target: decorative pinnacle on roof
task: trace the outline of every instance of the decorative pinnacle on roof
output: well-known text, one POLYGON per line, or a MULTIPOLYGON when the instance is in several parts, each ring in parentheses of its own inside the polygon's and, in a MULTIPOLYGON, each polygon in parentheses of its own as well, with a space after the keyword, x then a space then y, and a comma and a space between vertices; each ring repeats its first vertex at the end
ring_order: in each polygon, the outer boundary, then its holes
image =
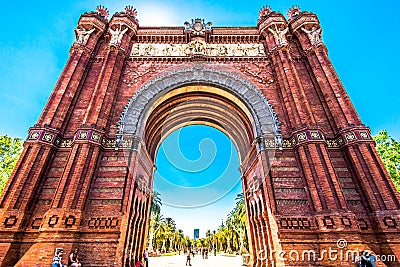
POLYGON ((301 14, 301 11, 299 6, 297 5, 293 5, 289 10, 287 15, 288 15, 289 20, 295 19, 297 17, 301 14))
POLYGON ((212 27, 212 23, 210 22, 206 23, 205 24, 204 19, 198 18, 194 19, 193 18, 191 23, 187 22, 184 23, 185 28, 185 32, 190 33, 191 33, 194 35, 203 35, 206 33, 211 33, 212 27))
POLYGON ((259 17, 260 19, 265 17, 271 13, 272 11, 271 7, 267 5, 265 6, 263 6, 259 11, 259 17))
POLYGON ((106 19, 108 19, 109 13, 108 9, 101 5, 99 5, 98 7, 97 5, 96 11, 98 15, 106 19))
POLYGON ((137 14, 137 12, 136 8, 135 8, 132 6, 129 5, 125 7, 125 12, 126 14, 135 18, 136 18, 137 14))

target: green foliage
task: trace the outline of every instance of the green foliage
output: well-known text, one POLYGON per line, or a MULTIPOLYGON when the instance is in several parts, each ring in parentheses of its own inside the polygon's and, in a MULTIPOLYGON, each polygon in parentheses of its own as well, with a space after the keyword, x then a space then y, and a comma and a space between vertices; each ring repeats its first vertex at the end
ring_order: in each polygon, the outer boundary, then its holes
POLYGON ((377 135, 373 137, 376 142, 376 147, 377 151, 381 158, 387 170, 395 185, 397 190, 400 192, 400 142, 394 139, 388 134, 386 130, 381 130, 377 135))
POLYGON ((22 139, 18 138, 13 138, 6 135, 4 136, 0 135, 0 193, 1 193, 7 181, 11 174, 20 154, 21 154, 22 150, 22 139))
POLYGON ((158 191, 154 191, 152 192, 151 201, 151 206, 150 208, 152 216, 154 214, 159 214, 161 210, 162 202, 160 197, 160 193, 156 192, 158 191))

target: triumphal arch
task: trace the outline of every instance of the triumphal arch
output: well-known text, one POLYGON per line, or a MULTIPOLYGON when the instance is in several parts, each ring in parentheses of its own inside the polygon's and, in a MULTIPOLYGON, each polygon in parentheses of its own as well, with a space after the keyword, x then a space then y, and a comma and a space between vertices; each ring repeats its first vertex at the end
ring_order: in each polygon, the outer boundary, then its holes
MULTIPOLYGON (((187 125, 202 124, 221 130, 232 140, 238 150, 248 221, 247 229, 250 242, 251 266, 351 266, 351 259, 345 256, 348 251, 368 249, 377 255, 394 255, 400 258, 400 199, 375 149, 369 128, 362 123, 331 63, 321 36, 321 27, 316 14, 301 11, 296 5, 290 9, 287 17, 267 6, 260 9, 258 24, 253 27, 218 27, 201 19, 194 19, 176 27, 141 27, 136 17, 136 10, 130 6, 109 18, 108 10, 101 6, 96 11, 82 14, 75 30, 76 40, 70 50, 70 56, 38 121, 29 131, 22 154, 0 198, 0 266, 50 266, 55 248, 60 247, 67 251, 78 246, 83 266, 134 266, 133 260, 141 255, 146 244, 150 202, 157 149, 166 136, 174 130, 187 125), (336 262, 323 251, 338 250, 336 262)), ((385 261, 380 266, 399 266, 397 262, 385 261)))

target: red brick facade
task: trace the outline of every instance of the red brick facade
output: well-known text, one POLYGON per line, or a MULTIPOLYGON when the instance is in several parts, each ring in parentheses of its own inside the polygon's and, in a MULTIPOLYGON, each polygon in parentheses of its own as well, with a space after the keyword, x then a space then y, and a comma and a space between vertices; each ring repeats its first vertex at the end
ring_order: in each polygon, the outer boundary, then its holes
MULTIPOLYGON (((338 250, 337 240, 347 240, 347 249, 368 249, 379 255, 393 255, 400 259, 400 199, 376 151, 368 128, 362 124, 328 57, 326 48, 320 39, 319 22, 314 14, 293 9, 289 12, 289 20, 266 7, 261 12, 257 27, 217 28, 197 20, 182 27, 140 27, 131 8, 116 14, 108 22, 105 10, 83 14, 78 22, 77 40, 71 48, 69 59, 36 125, 30 129, 22 154, 0 198, 0 266, 49 266, 56 247, 62 247, 67 252, 78 246, 83 266, 133 266, 133 260, 143 252, 147 237, 150 196, 153 180, 155 154, 164 134, 187 124, 207 124, 225 132, 238 147, 249 223, 248 229, 253 266, 340 266, 326 259, 294 262, 280 252, 312 250, 318 253, 330 247, 338 250)), ((382 266, 399 266, 398 261, 378 263, 382 266)), ((343 261, 341 266, 352 266, 349 261, 343 261)))

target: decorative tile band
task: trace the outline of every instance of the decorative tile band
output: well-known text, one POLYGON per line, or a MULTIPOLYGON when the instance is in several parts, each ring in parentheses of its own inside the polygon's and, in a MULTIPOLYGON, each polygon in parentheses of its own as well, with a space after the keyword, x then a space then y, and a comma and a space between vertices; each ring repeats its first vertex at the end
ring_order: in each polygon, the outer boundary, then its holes
MULTIPOLYGON (((294 133, 291 137, 282 139, 282 147, 285 149, 292 149, 299 145, 310 142, 322 142, 326 144, 327 148, 339 148, 345 145, 360 142, 373 142, 373 140, 368 129, 354 129, 343 132, 334 138, 326 138, 322 131, 318 130, 306 130, 294 133)), ((78 130, 72 139, 70 138, 62 139, 58 134, 45 129, 32 129, 29 133, 27 140, 27 142, 39 142, 53 145, 60 148, 71 148, 75 142, 90 142, 100 145, 106 149, 115 149, 116 145, 116 142, 114 138, 108 138, 98 131, 90 129, 84 129, 78 130)), ((264 141, 265 148, 270 149, 277 149, 279 146, 276 139, 266 138, 264 141)), ((124 138, 121 145, 118 147, 123 148, 132 148, 134 142, 133 138, 124 138)))

